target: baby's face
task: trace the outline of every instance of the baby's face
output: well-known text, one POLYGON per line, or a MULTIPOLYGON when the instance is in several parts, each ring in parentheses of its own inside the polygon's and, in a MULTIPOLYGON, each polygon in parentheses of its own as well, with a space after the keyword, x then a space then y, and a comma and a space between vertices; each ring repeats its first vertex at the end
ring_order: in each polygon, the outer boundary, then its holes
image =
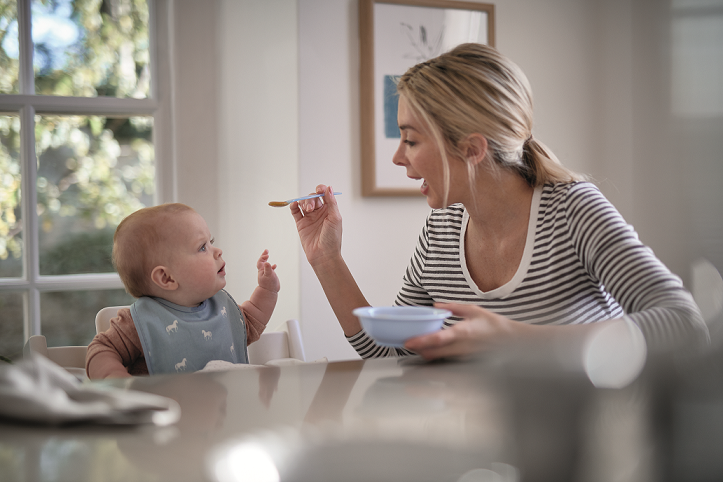
POLYGON ((213 240, 205 220, 198 214, 194 212, 187 212, 178 215, 170 260, 168 264, 171 273, 178 283, 178 289, 176 294, 181 296, 183 306, 195 306, 215 294, 226 286, 225 273, 225 263, 222 258, 222 249, 213 246, 213 240))

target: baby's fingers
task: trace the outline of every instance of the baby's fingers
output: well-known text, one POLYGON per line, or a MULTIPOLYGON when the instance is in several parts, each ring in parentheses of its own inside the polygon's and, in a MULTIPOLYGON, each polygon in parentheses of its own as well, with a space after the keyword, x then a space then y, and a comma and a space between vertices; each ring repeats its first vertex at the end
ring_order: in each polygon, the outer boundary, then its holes
POLYGON ((264 263, 267 263, 268 260, 270 255, 268 249, 265 249, 259 258, 257 262, 257 269, 260 270, 263 268, 264 263))

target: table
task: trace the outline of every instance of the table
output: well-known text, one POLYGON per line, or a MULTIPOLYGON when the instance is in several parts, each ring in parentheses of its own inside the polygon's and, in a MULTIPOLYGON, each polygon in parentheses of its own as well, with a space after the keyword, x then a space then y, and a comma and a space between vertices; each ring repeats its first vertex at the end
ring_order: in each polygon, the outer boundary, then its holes
POLYGON ((0 422, 0 481, 229 481, 233 480, 322 481, 549 481, 579 480, 594 481, 723 480, 723 356, 719 349, 696 357, 650 359, 636 381, 621 389, 596 389, 580 365, 564 362, 550 351, 537 353, 491 355, 472 360, 428 363, 416 358, 334 362, 275 367, 248 367, 242 370, 149 377, 101 382, 115 388, 127 387, 175 398, 182 408, 182 418, 176 426, 111 428, 95 426, 47 427, 0 422))

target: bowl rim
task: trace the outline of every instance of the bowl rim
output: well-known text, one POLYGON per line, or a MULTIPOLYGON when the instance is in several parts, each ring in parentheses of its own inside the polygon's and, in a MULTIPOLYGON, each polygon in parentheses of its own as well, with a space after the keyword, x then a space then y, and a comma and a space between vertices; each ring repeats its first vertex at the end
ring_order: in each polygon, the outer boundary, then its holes
POLYGON ((451 311, 444 309, 426 306, 410 305, 396 305, 394 306, 374 307, 370 306, 355 308, 352 313, 358 317, 363 317, 369 319, 407 321, 430 321, 448 318, 453 315, 451 311), (408 315, 375 313, 375 311, 390 310, 394 310, 398 308, 411 309, 423 312, 408 315))

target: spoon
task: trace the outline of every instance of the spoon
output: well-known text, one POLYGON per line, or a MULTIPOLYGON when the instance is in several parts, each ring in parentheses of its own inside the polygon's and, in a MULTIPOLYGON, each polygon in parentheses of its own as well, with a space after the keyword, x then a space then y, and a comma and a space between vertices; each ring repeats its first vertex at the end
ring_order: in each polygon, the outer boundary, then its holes
MULTIPOLYGON (((305 196, 284 201, 275 201, 269 202, 269 206, 276 207, 283 207, 288 205, 296 201, 316 198, 324 196, 324 192, 320 194, 317 194, 305 196)), ((341 195, 341 192, 334 192, 333 195, 341 195)))

